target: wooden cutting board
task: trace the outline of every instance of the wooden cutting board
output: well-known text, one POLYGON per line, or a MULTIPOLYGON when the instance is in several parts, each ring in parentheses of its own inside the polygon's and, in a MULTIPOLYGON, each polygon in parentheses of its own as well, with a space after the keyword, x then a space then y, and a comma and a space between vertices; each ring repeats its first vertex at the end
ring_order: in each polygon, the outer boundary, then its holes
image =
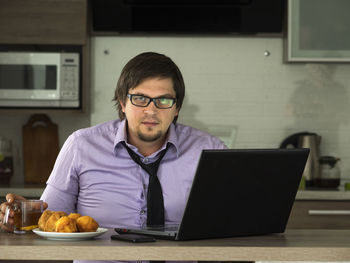
POLYGON ((33 184, 46 182, 50 174, 59 151, 58 134, 58 128, 56 124, 52 123, 49 117, 44 114, 33 114, 22 128, 23 134, 23 150, 25 183, 29 183, 33 184))

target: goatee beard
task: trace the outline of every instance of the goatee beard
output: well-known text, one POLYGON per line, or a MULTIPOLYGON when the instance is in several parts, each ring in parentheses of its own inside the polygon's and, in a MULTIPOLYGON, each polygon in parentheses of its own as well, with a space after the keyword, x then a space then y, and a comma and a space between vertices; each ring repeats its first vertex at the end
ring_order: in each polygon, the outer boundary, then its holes
POLYGON ((138 138, 143 141, 146 142, 153 142, 161 138, 162 137, 162 133, 163 132, 159 131, 155 134, 154 135, 150 135, 148 136, 139 131, 138 132, 138 138))

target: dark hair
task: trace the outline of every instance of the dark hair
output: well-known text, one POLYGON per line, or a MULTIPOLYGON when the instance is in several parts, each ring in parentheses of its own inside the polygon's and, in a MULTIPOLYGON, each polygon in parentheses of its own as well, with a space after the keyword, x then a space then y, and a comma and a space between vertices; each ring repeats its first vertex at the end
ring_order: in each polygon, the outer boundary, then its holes
MULTIPOLYGON (((181 72, 175 63, 167 56, 153 52, 146 52, 138 55, 130 60, 124 67, 118 81, 113 100, 118 109, 119 117, 122 121, 125 117, 119 99, 125 105, 126 100, 129 90, 139 85, 140 83, 149 78, 171 78, 173 83, 173 87, 176 94, 176 108, 180 111, 185 94, 185 86, 181 72)), ((177 115, 172 122, 176 123, 177 119, 177 115)))

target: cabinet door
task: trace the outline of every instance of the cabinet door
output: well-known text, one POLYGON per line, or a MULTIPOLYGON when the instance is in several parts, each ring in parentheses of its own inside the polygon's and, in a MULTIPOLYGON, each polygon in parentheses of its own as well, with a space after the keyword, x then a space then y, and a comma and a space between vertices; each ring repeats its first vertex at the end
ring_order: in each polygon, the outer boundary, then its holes
POLYGON ((296 229, 350 229, 350 201, 308 201, 298 200, 294 202, 293 208, 288 222, 287 228, 296 229))
POLYGON ((350 0, 289 0, 288 9, 288 53, 287 57, 288 61, 323 61, 327 62, 336 61, 350 61, 350 21, 349 17, 350 5, 350 0))
POLYGON ((0 43, 13 44, 74 44, 81 45, 85 44, 87 36, 87 0, 0 0, 0 43))

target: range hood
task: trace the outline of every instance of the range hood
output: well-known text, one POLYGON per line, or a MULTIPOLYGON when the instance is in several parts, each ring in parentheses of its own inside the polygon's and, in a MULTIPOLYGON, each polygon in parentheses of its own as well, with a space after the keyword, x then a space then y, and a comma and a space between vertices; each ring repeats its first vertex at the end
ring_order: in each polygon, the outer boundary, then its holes
POLYGON ((282 32, 285 10, 285 0, 174 0, 91 0, 92 20, 93 32, 98 33, 99 32, 124 34, 150 33, 153 34, 239 34, 280 33, 282 32))

